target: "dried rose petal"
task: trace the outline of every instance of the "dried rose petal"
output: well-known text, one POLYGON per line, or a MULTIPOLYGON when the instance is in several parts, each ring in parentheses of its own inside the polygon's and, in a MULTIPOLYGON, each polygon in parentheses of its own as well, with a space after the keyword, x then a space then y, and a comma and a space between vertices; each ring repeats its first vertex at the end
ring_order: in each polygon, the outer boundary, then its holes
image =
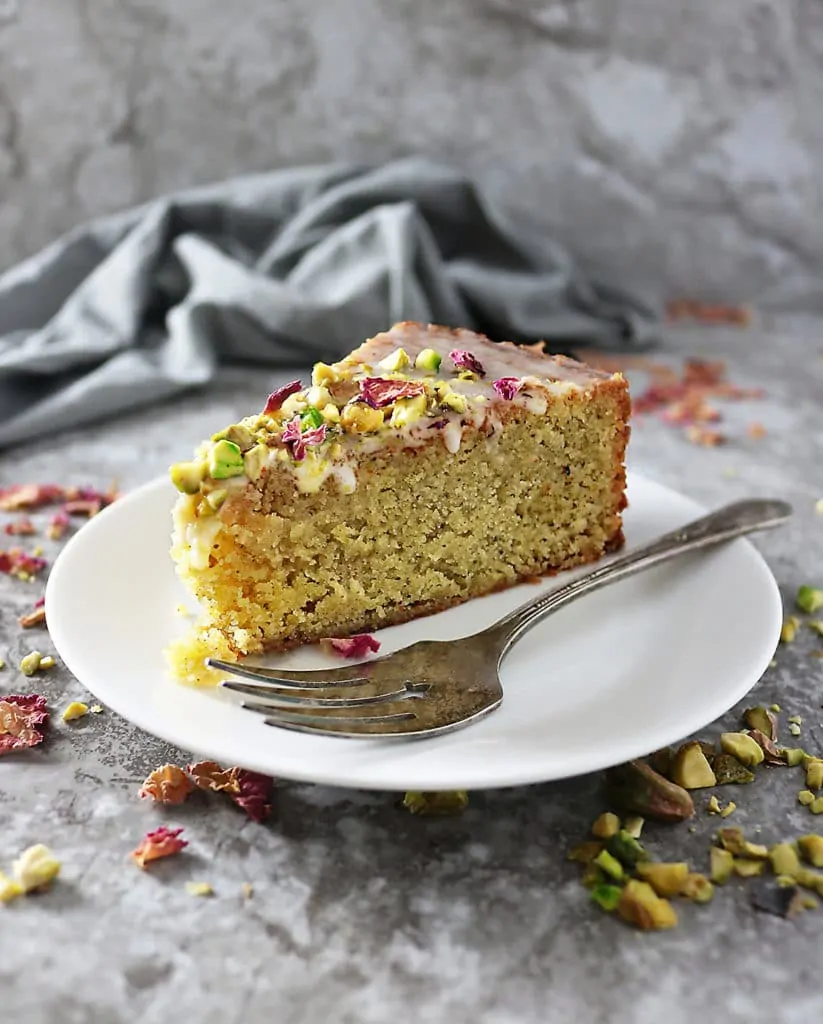
POLYGON ((279 410, 282 406, 284 401, 292 395, 302 390, 303 386, 301 380, 294 380, 277 389, 268 396, 266 403, 263 409, 263 414, 270 414, 279 410))
POLYGON ((497 393, 504 399, 509 401, 512 400, 523 385, 523 381, 516 377, 503 377, 493 381, 492 386, 497 393))
POLYGON ((39 556, 30 555, 16 547, 0 552, 0 572, 25 578, 36 575, 46 567, 47 563, 45 559, 39 556))
POLYGON ((252 820, 259 823, 265 820, 271 814, 271 806, 268 801, 273 785, 273 779, 263 774, 235 767, 231 772, 236 773, 236 777, 239 784, 239 794, 229 793, 231 799, 247 813, 252 820))
POLYGON ((324 638, 321 643, 325 649, 335 652, 344 658, 362 658, 373 652, 377 652, 380 647, 380 643, 373 635, 363 633, 354 635, 348 638, 324 638))
POLYGON ((429 429, 441 429, 447 425, 449 421, 444 418, 433 421, 433 422, 429 424, 429 429))
POLYGON ((7 535, 16 536, 26 536, 33 535, 37 532, 34 524, 30 518, 24 516, 10 523, 7 523, 4 527, 4 531, 7 535))
POLYGON ((299 415, 295 417, 287 423, 281 434, 281 442, 291 446, 292 457, 297 461, 302 461, 305 457, 307 445, 320 445, 326 440, 326 425, 322 424, 318 427, 301 432, 301 423, 299 415))
POLYGON ((19 511, 33 509, 62 500, 64 496, 64 489, 57 485, 21 484, 0 490, 0 511, 19 511))
POLYGON ((142 868, 152 861, 177 854, 188 845, 187 841, 179 838, 184 828, 172 830, 162 826, 156 830, 148 833, 131 855, 135 862, 142 868))
POLYGON ((235 769, 222 769, 220 765, 213 761, 202 761, 187 765, 187 770, 195 785, 202 790, 214 792, 226 792, 230 794, 240 794, 240 784, 237 778, 235 769))
POLYGON ((65 510, 61 510, 53 515, 49 520, 46 530, 46 534, 49 539, 56 540, 61 539, 68 529, 70 524, 68 515, 65 510))
POLYGON ((152 771, 143 783, 138 793, 141 798, 149 797, 160 803, 176 805, 184 802, 195 787, 184 770, 175 765, 168 764, 152 771))
POLYGON ((449 353, 449 357, 458 369, 468 370, 476 374, 481 377, 485 376, 485 371, 479 360, 467 350, 459 350, 455 349, 449 353))
POLYGON ((68 501, 63 505, 63 510, 68 516, 75 515, 85 515, 91 518, 100 512, 103 506, 101 499, 99 498, 80 498, 68 501))
POLYGON ((49 717, 45 698, 35 694, 28 695, 8 695, 0 698, 0 755, 18 749, 34 746, 42 742, 49 717))
POLYGON ((418 382, 388 379, 379 377, 366 377, 359 382, 360 392, 362 398, 366 404, 375 409, 383 408, 401 399, 416 397, 425 393, 425 385, 418 382))

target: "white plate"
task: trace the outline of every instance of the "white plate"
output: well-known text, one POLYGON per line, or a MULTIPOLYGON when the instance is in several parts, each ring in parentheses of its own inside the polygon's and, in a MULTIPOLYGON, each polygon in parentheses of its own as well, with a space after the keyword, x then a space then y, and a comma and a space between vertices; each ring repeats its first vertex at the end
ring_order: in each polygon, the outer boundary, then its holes
MULTIPOLYGON (((313 737, 266 726, 260 716, 236 706, 223 691, 183 687, 167 678, 162 651, 169 641, 187 628, 175 609, 186 598, 169 559, 170 509, 176 493, 163 478, 134 491, 100 514, 72 538, 55 564, 47 587, 46 604, 50 635, 67 666, 98 699, 143 729, 192 752, 280 777, 335 785, 386 790, 478 789, 545 781, 601 769, 672 743, 711 722, 740 699, 759 680, 777 645, 782 615, 779 591, 767 565, 748 542, 740 541, 672 563, 611 586, 561 610, 525 636, 506 659, 500 672, 506 696, 501 708, 476 725, 439 738, 407 742, 313 737)), ((423 638, 449 638, 471 634, 557 582, 550 578, 538 586, 525 585, 380 633, 383 654, 423 638)), ((625 527, 629 547, 692 519, 703 511, 693 501, 646 479, 631 474, 625 527)), ((305 669, 337 664, 313 647, 270 662, 305 669)))

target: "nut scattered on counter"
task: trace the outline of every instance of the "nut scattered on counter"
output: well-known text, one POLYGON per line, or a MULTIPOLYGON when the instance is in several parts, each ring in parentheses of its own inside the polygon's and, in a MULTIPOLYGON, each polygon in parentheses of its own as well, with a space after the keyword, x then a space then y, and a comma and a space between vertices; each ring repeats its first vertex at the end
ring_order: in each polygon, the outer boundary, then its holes
POLYGON ((414 814, 428 816, 448 815, 461 812, 469 805, 468 791, 418 792, 411 791, 406 793, 402 802, 402 806, 414 814))

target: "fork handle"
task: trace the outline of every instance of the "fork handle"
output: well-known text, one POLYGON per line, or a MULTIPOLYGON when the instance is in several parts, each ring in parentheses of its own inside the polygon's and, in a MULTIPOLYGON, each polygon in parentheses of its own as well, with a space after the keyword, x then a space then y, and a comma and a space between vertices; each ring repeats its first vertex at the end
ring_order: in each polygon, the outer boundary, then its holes
POLYGON ((498 642, 501 659, 524 634, 554 611, 581 596, 685 554, 764 529, 776 528, 786 522, 792 514, 792 506, 780 500, 753 499, 733 503, 683 526, 618 558, 606 563, 554 590, 522 605, 483 632, 485 636, 494 637, 498 642))

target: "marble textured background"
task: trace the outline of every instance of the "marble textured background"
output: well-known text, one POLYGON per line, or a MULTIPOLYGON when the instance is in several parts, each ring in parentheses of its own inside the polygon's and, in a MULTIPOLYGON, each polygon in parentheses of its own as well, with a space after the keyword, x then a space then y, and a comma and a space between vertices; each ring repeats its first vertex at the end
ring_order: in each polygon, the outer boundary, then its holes
POLYGON ((472 170, 512 209, 546 224, 593 272, 658 293, 753 301, 774 307, 821 307, 823 131, 823 3, 819 0, 723 0, 383 0, 251 0, 239 6, 215 0, 0 0, 0 267, 8 266, 90 216, 197 183, 281 165, 337 159, 369 161, 422 152, 472 170))

